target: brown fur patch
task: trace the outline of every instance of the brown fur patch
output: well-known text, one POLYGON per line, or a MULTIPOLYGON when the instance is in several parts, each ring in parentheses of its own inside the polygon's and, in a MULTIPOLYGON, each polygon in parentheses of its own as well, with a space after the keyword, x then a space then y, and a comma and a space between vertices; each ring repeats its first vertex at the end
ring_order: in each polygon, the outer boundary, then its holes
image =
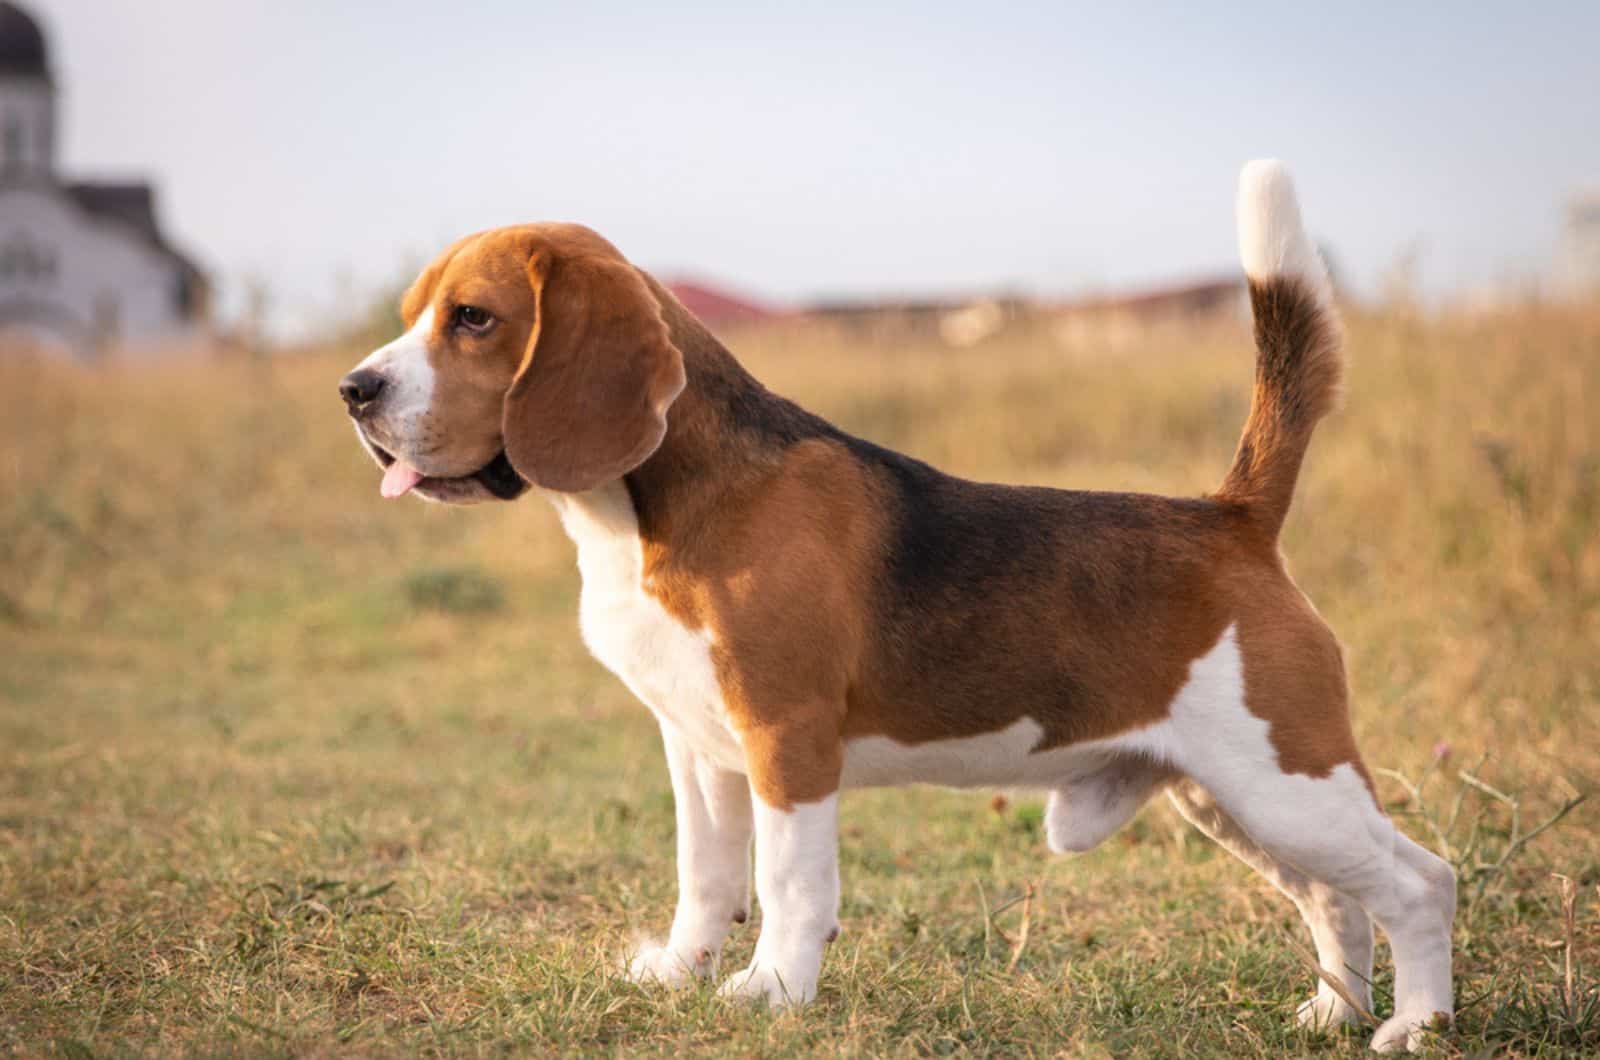
MULTIPOLYGON (((878 537, 879 512, 871 503, 860 468, 838 447, 818 439, 797 443, 771 467, 724 486, 719 505, 727 514, 718 518, 714 533, 694 534, 694 510, 658 506, 645 539, 646 588, 684 623, 716 632, 713 659, 724 701, 744 740, 754 789, 769 804, 782 806, 819 799, 836 790, 843 761, 843 736, 849 687, 867 639, 860 604, 867 587, 860 576, 864 563, 839 562, 844 557, 870 555, 878 537), (681 530, 690 530, 680 548, 668 543, 681 530)), ((647 487, 632 489, 636 506, 647 487)))
POLYGON ((578 253, 538 245, 527 265, 526 275, 537 300, 536 322, 517 374, 504 400, 503 433, 509 461, 524 478, 551 490, 582 492, 629 472, 655 451, 666 431, 666 409, 685 385, 681 353, 669 341, 658 304, 636 270, 614 253, 578 253))
POLYGON ((1257 352, 1256 374, 1251 408, 1233 464, 1216 496, 1241 504, 1252 512, 1266 534, 1275 538, 1281 528, 1291 502, 1301 464, 1315 424, 1338 404, 1342 379, 1341 333, 1336 319, 1323 309, 1305 284, 1292 277, 1282 276, 1263 281, 1249 281, 1257 352))
POLYGON ((1244 661, 1245 701, 1250 712, 1269 722, 1269 737, 1283 772, 1325 777, 1340 764, 1351 763, 1377 800, 1373 782, 1357 750, 1350 722, 1345 671, 1340 643, 1305 596, 1297 589, 1278 563, 1275 570, 1240 580, 1234 587, 1232 605, 1237 616, 1240 650, 1244 661))

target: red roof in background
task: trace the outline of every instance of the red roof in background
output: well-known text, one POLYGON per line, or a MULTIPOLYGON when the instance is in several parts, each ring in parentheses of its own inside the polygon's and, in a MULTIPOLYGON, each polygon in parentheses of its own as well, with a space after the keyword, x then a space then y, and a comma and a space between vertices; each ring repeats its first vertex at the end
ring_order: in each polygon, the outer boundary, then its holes
POLYGON ((684 280, 674 280, 666 283, 667 288, 688 310, 705 323, 713 325, 764 321, 783 315, 781 311, 752 299, 706 283, 684 280))

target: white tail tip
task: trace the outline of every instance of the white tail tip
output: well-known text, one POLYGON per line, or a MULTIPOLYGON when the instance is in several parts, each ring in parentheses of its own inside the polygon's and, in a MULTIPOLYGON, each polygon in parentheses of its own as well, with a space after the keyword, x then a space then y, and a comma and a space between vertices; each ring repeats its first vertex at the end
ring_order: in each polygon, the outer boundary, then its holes
POLYGON ((1305 231, 1292 179, 1283 163, 1274 158, 1247 162, 1240 174, 1237 204, 1238 235, 1243 269, 1251 281, 1262 282, 1281 276, 1292 276, 1308 284, 1323 301, 1331 301, 1331 286, 1324 263, 1305 231))

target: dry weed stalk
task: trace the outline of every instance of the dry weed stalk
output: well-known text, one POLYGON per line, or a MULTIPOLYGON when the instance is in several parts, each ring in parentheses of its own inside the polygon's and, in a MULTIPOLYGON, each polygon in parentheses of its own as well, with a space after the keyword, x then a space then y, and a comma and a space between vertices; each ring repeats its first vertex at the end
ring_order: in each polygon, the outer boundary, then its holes
POLYGON ((1532 828, 1524 829, 1521 795, 1507 793, 1483 780, 1479 773, 1489 756, 1485 754, 1470 767, 1456 771, 1458 783, 1448 814, 1441 818, 1425 793, 1428 783, 1438 772, 1445 756, 1436 757, 1415 782, 1399 771, 1380 768, 1375 771, 1399 784, 1409 798, 1408 812, 1427 829, 1439 853, 1453 865, 1463 885, 1471 885, 1466 908, 1470 914, 1491 883, 1503 876, 1512 861, 1535 839, 1552 828, 1588 799, 1584 792, 1567 797, 1555 811, 1532 828), (1475 792, 1507 810, 1509 821, 1503 845, 1493 852, 1485 841, 1492 835, 1485 812, 1478 812, 1468 824, 1463 824, 1462 814, 1468 793, 1475 792), (1453 838, 1461 827, 1467 828, 1465 838, 1458 842, 1453 838))

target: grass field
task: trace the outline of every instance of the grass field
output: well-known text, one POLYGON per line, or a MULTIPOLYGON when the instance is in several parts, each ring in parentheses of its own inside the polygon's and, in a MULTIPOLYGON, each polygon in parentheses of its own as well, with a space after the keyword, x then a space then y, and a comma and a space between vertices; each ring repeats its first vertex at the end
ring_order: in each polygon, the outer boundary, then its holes
MULTIPOLYGON (((852 794, 843 802, 843 934, 829 952, 818 1005, 781 1016, 628 985, 614 971, 633 939, 666 931, 674 895, 671 794, 651 717, 583 651, 576 630, 574 553, 541 500, 463 510, 378 500, 376 472, 354 442, 333 388, 356 351, 103 372, 0 364, 0 1050, 80 1056, 139 1053, 496 1053, 1221 1056, 1362 1055, 1367 1031, 1322 1038, 1294 1029, 1293 1007, 1314 989, 1297 915, 1274 891, 1156 802, 1097 852, 1052 859, 1032 796, 912 790, 852 794)), ((1584 802, 1542 833, 1527 837, 1600 778, 1600 314, 1531 310, 1468 322, 1392 315, 1351 320, 1349 406, 1319 430, 1284 541, 1295 575, 1344 639, 1367 762, 1426 782, 1421 805, 1390 775, 1379 786, 1410 832, 1461 866, 1456 1028, 1436 1041, 1440 1055, 1595 1055, 1600 1049, 1600 806, 1584 802), (1575 882, 1570 925, 1556 872, 1575 882)), ((747 335, 732 344, 760 377, 854 431, 975 478, 1195 494, 1219 482, 1245 414, 1252 353, 1243 331, 1168 337, 1114 355, 1067 351, 1026 333, 963 351, 875 347, 800 331, 747 335)), ((737 931, 722 967, 741 968, 756 936, 753 923, 737 931)), ((1381 950, 1377 1008, 1387 1011, 1390 969, 1381 950)))

